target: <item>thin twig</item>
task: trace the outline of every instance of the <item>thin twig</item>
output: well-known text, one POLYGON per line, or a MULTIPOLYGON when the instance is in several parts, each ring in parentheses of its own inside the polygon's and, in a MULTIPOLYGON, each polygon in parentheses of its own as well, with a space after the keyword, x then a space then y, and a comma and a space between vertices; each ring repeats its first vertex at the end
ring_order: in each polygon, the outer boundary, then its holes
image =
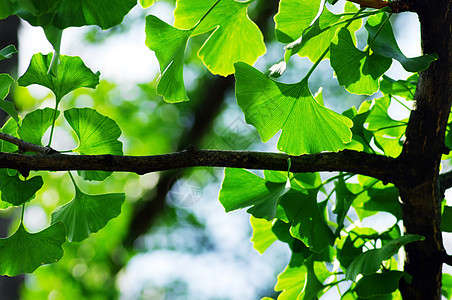
POLYGON ((18 146, 19 148, 19 152, 31 152, 39 154, 47 155, 51 154, 55 154, 58 152, 53 149, 49 147, 40 146, 35 144, 30 143, 15 137, 14 136, 3 133, 0 132, 0 139, 18 146))

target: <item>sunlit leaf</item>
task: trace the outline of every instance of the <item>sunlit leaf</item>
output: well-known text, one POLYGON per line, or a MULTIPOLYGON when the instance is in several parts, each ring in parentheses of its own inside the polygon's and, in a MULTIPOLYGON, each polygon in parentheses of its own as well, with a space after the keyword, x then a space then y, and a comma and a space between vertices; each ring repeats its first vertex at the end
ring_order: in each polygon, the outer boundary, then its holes
MULTIPOLYGON (((0 50, 0 61, 4 59, 6 59, 11 58, 14 53, 17 53, 17 51, 14 45, 10 45, 0 50)), ((0 1, 0 12, 1 10, 1 0, 0 1)), ((0 14, 0 18, 1 20, 1 16, 0 14)))
POLYGON ((248 171, 241 169, 225 168, 225 175, 219 196, 219 200, 227 212, 251 206, 247 211, 255 217, 258 218, 263 218, 271 221, 275 216, 278 203, 281 196, 285 191, 285 183, 278 183, 270 182, 248 171))
POLYGON ((59 221, 63 222, 66 227, 66 233, 69 241, 79 242, 87 238, 92 233, 98 232, 101 229, 112 219, 117 217, 121 211, 121 207, 125 199, 125 194, 115 194, 89 195, 82 192, 75 186, 76 192, 74 199, 65 205, 57 209, 52 215, 52 224, 59 221))
POLYGON ((338 34, 338 39, 337 43, 332 42, 330 49, 331 65, 335 71, 340 85, 345 87, 347 91, 351 93, 371 95, 379 90, 379 79, 389 68, 392 62, 392 59, 374 53, 370 55, 369 51, 365 52, 359 50, 355 46, 349 31, 343 27, 338 34))
POLYGON ((360 297, 367 298, 375 296, 384 295, 390 294, 397 290, 400 280, 404 274, 404 272, 398 271, 387 271, 389 272, 377 273, 363 276, 357 283, 354 290, 360 297))
POLYGON ((0 109, 4 110, 6 112, 18 123, 19 121, 18 113, 15 108, 14 103, 4 100, 9 93, 10 87, 14 82, 13 78, 7 74, 0 74, 0 109))
POLYGON ((33 56, 26 72, 18 80, 19 85, 26 86, 33 84, 38 84, 49 88, 55 95, 57 102, 61 101, 62 97, 74 90, 81 87, 95 88, 99 82, 99 72, 93 73, 83 62, 79 57, 73 57, 61 55, 60 58, 60 63, 58 67, 59 72, 57 78, 47 73, 51 64, 53 54, 44 55, 40 53, 33 55, 33 56))
POLYGON ((154 4, 154 0, 140 0, 140 2, 139 0, 140 4, 143 8, 147 8, 153 5, 154 4))
POLYGON ((31 178, 27 180, 21 180, 17 172, 12 176, 8 173, 6 169, 0 169, 0 180, 1 200, 9 203, 15 206, 19 206, 32 198, 35 194, 43 185, 43 181, 41 176, 36 176, 31 178))
POLYGON ((302 293, 305 283, 307 279, 307 267, 304 265, 297 267, 293 267, 287 266, 285 270, 277 276, 277 283, 275 286, 275 291, 282 291, 277 300, 292 300, 296 299, 299 300, 303 299, 303 295, 299 295, 302 293))
MULTIPOLYGON (((221 0, 197 27, 194 31, 192 35, 200 34, 207 31, 214 30, 213 32, 200 49, 198 55, 202 60, 208 69, 214 74, 218 74, 224 76, 234 73, 234 62, 241 61, 253 65, 259 56, 265 54, 266 49, 262 34, 257 25, 250 20, 247 14, 247 8, 254 1, 248 1, 240 2, 232 0, 221 0)), ((214 4, 217 0, 178 0, 175 12, 175 27, 186 29, 192 28, 214 4)))
POLYGON ((267 78, 263 73, 244 63, 235 63, 236 69, 236 93, 237 101, 245 115, 246 122, 257 128, 263 142, 267 141, 280 130, 282 131, 278 144, 278 149, 289 154, 299 155, 306 153, 315 153, 323 151, 337 151, 343 149, 350 140, 352 135, 350 129, 353 124, 351 120, 321 105, 315 100, 310 91, 306 79, 296 84, 279 83, 267 78))
POLYGON ((296 238, 300 239, 305 245, 309 247, 311 251, 319 253, 325 249, 328 245, 332 245, 334 241, 334 237, 333 233, 326 223, 324 216, 323 216, 317 203, 316 195, 313 193, 303 193, 295 190, 291 190, 281 197, 280 206, 283 208, 287 218, 291 223, 290 233, 296 238))
MULTIPOLYGON (((64 116, 69 124, 75 132, 79 141, 78 147, 73 151, 75 151, 83 155, 100 155, 104 154, 123 155, 122 148, 122 143, 118 139, 121 134, 121 130, 114 120, 102 115, 93 109, 89 108, 72 108, 64 112, 64 116)), ((98 171, 79 171, 78 174, 87 180, 92 180, 101 181, 108 177, 112 172, 98 171)))
POLYGON ((23 273, 32 273, 35 269, 44 264, 54 263, 62 258, 63 254, 62 244, 66 241, 64 226, 60 221, 37 233, 28 233, 25 229, 22 223, 14 234, 8 238, 0 239, 0 255, 2 258, 0 265, 0 275, 16 276, 23 273))
POLYGON ((438 58, 436 54, 427 54, 413 58, 407 58, 401 51, 397 44, 390 22, 386 22, 381 31, 378 31, 388 17, 383 13, 368 17, 365 27, 368 33, 368 42, 371 46, 372 51, 381 55, 395 59, 399 61, 406 71, 411 72, 418 72, 427 69, 431 63, 438 58))
POLYGON ((356 257, 347 269, 346 272, 346 278, 355 281, 358 274, 368 275, 372 274, 378 271, 383 261, 389 259, 392 255, 396 254, 401 247, 409 243, 423 240, 424 238, 422 236, 411 234, 407 234, 403 236, 393 240, 387 243, 378 249, 373 249, 365 252, 356 257))
POLYGON ((447 300, 451 299, 452 295, 452 276, 451 274, 443 273, 442 276, 442 294, 447 300))
POLYGON ((366 217, 370 216, 380 211, 388 212, 395 216, 397 220, 401 220, 402 216, 399 200, 399 193, 397 188, 393 186, 389 186, 389 187, 381 189, 377 188, 368 188, 367 193, 363 193, 356 198, 352 204, 361 220, 366 217))
MULTIPOLYGON (((20 127, 18 131, 20 138, 30 143, 38 145, 42 145, 42 138, 47 130, 52 124, 53 117, 54 113, 54 109, 48 108, 38 109, 27 114, 24 118, 20 127)), ((59 111, 56 112, 56 118, 59 114, 59 111)))
POLYGON ((266 250, 269 247, 278 239, 272 231, 272 223, 269 221, 251 216, 250 218, 250 222, 253 229, 253 235, 251 239, 253 246, 259 253, 263 254, 266 250))
POLYGON ((183 76, 184 54, 187 42, 193 30, 181 30, 173 27, 154 16, 150 15, 146 17, 146 44, 150 49, 154 51, 156 56, 159 61, 161 74, 158 80, 157 93, 163 96, 164 100, 168 102, 180 102, 189 100, 185 88, 183 76))

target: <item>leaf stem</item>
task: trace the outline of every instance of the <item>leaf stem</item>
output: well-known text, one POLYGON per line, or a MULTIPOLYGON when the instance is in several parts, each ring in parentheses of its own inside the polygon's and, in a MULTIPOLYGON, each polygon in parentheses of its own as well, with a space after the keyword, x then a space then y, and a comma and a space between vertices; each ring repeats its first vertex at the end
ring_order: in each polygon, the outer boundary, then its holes
POLYGON ((391 98, 395 100, 400 104, 406 108, 407 110, 411 112, 411 110, 408 106, 392 95, 390 95, 391 98))
POLYGON ((390 13, 383 22, 380 26, 376 33, 366 47, 365 52, 369 51, 370 50, 372 45, 377 37, 380 33, 386 24, 389 20, 392 15, 392 13, 390 13))
POLYGON ((56 120, 56 117, 58 109, 59 101, 60 103, 61 99, 56 98, 56 104, 54 110, 54 112, 52 122, 51 130, 49 140, 47 147, 50 147, 51 145, 53 135, 54 131, 55 124, 56 120))
POLYGON ((73 184, 76 191, 76 192, 80 190, 79 189, 73 176, 71 172, 69 170, 68 173, 73 184))

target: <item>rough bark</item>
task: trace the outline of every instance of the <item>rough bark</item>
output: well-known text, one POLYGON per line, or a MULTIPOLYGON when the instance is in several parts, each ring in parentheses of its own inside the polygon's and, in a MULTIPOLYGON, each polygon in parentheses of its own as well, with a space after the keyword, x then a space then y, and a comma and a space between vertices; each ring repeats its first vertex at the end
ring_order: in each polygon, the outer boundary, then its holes
POLYGON ((405 269, 413 278, 412 283, 400 282, 400 290, 404 299, 441 299, 441 283, 443 247, 441 231, 441 208, 442 194, 439 187, 439 168, 442 154, 445 150, 444 141, 445 131, 451 107, 452 70, 451 65, 451 40, 452 34, 451 11, 451 0, 436 0, 434 1, 417 1, 412 8, 419 16, 421 27, 422 48, 424 53, 437 53, 440 58, 426 70, 421 72, 415 96, 416 106, 411 114, 406 133, 406 140, 402 154, 398 159, 402 170, 400 176, 401 182, 398 186, 400 192, 405 232, 419 234, 425 237, 425 241, 410 244, 405 247, 406 253, 405 269))

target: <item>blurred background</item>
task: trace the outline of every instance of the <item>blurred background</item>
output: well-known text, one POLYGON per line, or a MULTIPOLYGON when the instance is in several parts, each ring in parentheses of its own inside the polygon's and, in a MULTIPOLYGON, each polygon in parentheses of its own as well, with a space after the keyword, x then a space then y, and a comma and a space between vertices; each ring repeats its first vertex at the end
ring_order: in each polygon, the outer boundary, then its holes
MULTIPOLYGON (((90 194, 125 192, 127 197, 119 217, 110 221, 104 229, 82 242, 64 245, 65 254, 60 262, 38 268, 33 274, 14 278, 0 277, 0 299, 259 299, 264 296, 277 297, 273 289, 278 274, 283 271, 290 258, 290 251, 285 244, 275 243, 262 255, 253 249, 250 239, 252 235, 248 214, 243 210, 226 214, 218 200, 224 169, 195 168, 142 175, 115 173, 102 183, 86 182, 76 176, 79 187, 90 194)), ((191 102, 168 105, 155 91, 159 68, 154 53, 145 46, 144 17, 151 13, 172 25, 175 1, 160 0, 148 9, 136 6, 119 26, 103 31, 96 27, 71 28, 64 31, 61 54, 81 57, 90 69, 101 72, 101 82, 96 90, 79 89, 64 98, 60 105, 60 111, 72 107, 91 107, 115 120, 123 131, 121 137, 126 155, 154 155, 182 150, 191 144, 208 149, 275 151, 279 134, 264 145, 254 127, 247 125, 234 97, 234 77, 212 76, 197 57, 197 52, 208 34, 191 38, 186 51, 185 81, 191 102)), ((0 73, 8 72, 16 79, 25 72, 32 55, 39 52, 46 54, 53 51, 42 30, 11 17, 0 22, 0 49, 9 44, 16 44, 20 55, 0 63, 0 73)), ((34 233, 48 226, 52 211, 74 198, 74 190, 67 172, 39 172, 44 178, 44 186, 26 207, 25 226, 34 233)), ((275 41, 273 16, 277 13, 278 1, 257 0, 250 6, 249 13, 264 34, 268 52, 254 65, 263 72, 283 57, 283 45, 275 41)), ((322 86, 326 106, 340 113, 352 106, 358 107, 364 101, 378 96, 367 97, 351 95, 338 85, 327 59, 311 77, 310 88, 314 93, 322 86)), ((391 18, 401 50, 409 57, 420 55, 419 26, 416 15, 405 13, 391 18)), ((23 116, 36 108, 53 107, 54 97, 47 89, 34 86, 24 88, 15 86, 9 96, 23 116)), ((281 81, 298 82, 313 64, 307 59, 293 56, 281 81)), ((53 146, 59 151, 77 147, 76 142, 67 125, 59 118, 53 146)), ((20 213, 19 208, 0 211, 0 237, 5 237, 16 229, 20 213)), ((388 214, 380 213, 368 222, 382 231, 395 223, 388 214)), ((394 61, 389 76, 394 79, 407 78, 407 73, 394 61)), ((397 119, 405 119, 409 112, 392 105, 390 115, 397 119)), ((345 2, 340 0, 331 10, 339 13, 345 2)), ((368 36, 361 29, 357 35, 363 42, 368 36)), ((332 174, 322 174, 323 179, 332 174)))

